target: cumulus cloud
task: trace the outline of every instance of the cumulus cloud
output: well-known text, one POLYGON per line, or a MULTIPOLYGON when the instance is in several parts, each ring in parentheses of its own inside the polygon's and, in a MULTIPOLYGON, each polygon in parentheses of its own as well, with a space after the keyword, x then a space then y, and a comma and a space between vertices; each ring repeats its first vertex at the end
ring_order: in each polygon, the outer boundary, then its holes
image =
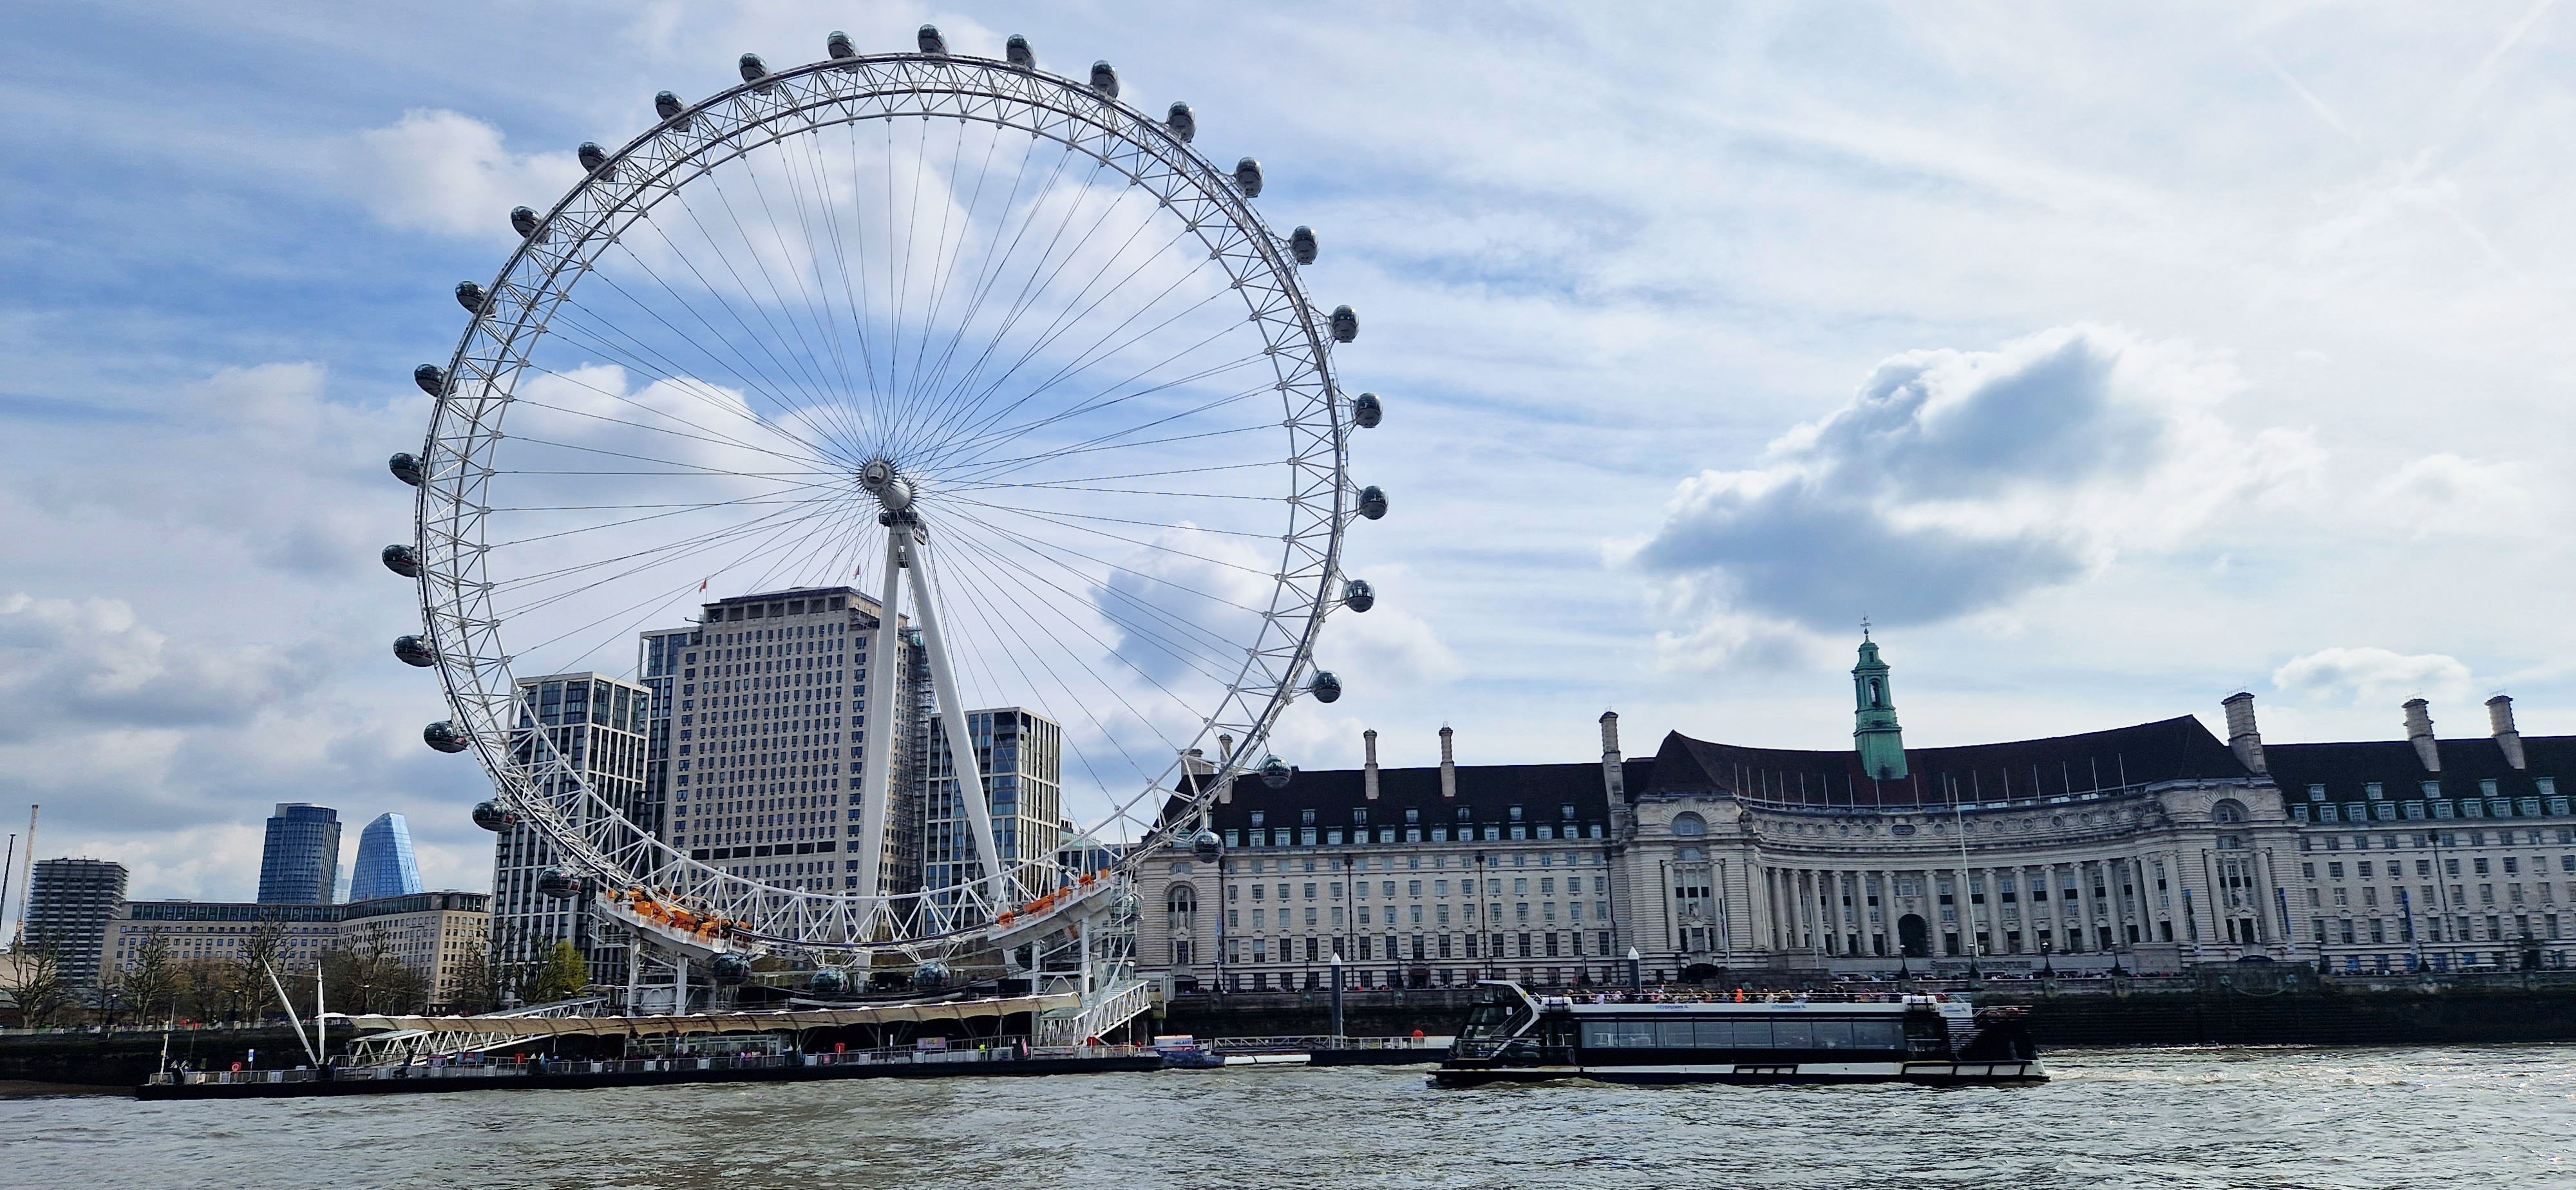
POLYGON ((2271 677, 2276 687, 2296 697, 2343 701, 2356 704, 2392 704, 2420 695, 2438 702, 2464 698, 2474 689, 2470 667, 2451 656, 2440 654, 2404 655, 2378 647, 2331 647, 2295 657, 2278 668, 2271 677))
POLYGON ((2232 365, 2182 342, 2149 340, 2118 329, 2079 324, 2035 334, 1991 351, 1923 350, 1883 361, 1844 408, 1781 436, 1754 469, 1705 472, 1681 483, 1658 530, 1613 552, 1657 581, 1669 611, 1691 618, 1695 627, 1668 637, 1672 648, 1702 654, 1772 641, 1785 628, 1843 627, 1868 614, 1885 623, 1931 622, 2004 605, 2031 591, 2081 578, 2127 550, 2172 549, 2231 503, 2301 480, 2319 457, 2305 435, 2280 428, 2242 435, 2218 418, 2215 408, 2246 385, 2232 365), (1727 614, 1752 620, 1727 626, 1727 614))
POLYGON ((2386 520, 2416 539, 2436 534, 2486 535, 2528 532, 2537 520, 2551 519, 2557 503, 2557 490, 2540 482, 2530 466, 2521 462, 2478 460, 2443 451, 2405 464, 2374 487, 2372 496, 2386 520))
POLYGON ((544 211, 582 176, 572 153, 518 154, 505 148, 503 134, 493 125, 451 110, 412 110, 393 125, 363 132, 348 182, 377 218, 396 228, 492 239, 508 233, 507 211, 525 204, 544 211))
POLYGON ((138 619, 129 604, 113 599, 40 599, 23 592, 0 597, 0 742, 24 741, 101 724, 143 729, 243 723, 254 708, 304 673, 274 652, 260 647, 222 648, 199 642, 183 646, 138 619))

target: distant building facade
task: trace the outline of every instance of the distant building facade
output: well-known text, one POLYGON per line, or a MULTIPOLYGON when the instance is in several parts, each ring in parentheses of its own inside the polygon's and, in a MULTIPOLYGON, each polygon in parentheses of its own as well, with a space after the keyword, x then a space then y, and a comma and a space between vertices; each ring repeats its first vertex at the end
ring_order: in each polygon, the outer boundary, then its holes
MULTIPOLYGON (((546 779, 582 781, 612 812, 651 821, 645 798, 651 693, 645 686, 592 671, 521 678, 519 729, 541 734, 576 776, 546 779)), ((495 965, 511 980, 536 971, 560 943, 570 942, 583 952, 595 982, 624 983, 630 951, 625 929, 592 912, 588 901, 599 893, 586 880, 576 896, 551 896, 540 887, 543 874, 565 860, 541 830, 525 824, 500 832, 496 838, 490 927, 495 965)), ((516 746, 534 749, 532 738, 516 746)))
MULTIPOLYGON (((1032 856, 1050 867, 1066 835, 1062 815, 1062 727, 1051 719, 1022 707, 968 711, 966 716, 1004 870, 1032 856)), ((943 888, 983 878, 991 872, 975 854, 973 833, 964 808, 944 722, 935 715, 927 715, 922 729, 929 743, 923 798, 923 888, 943 888)), ((1024 890, 1033 895, 1047 890, 1042 887, 1024 890)))
POLYGON ((267 821, 257 897, 262 904, 332 904, 339 867, 341 825, 333 808, 303 803, 279 803, 267 821))
POLYGON ((385 812, 372 821, 362 830, 347 900, 355 902, 418 893, 424 889, 405 815, 385 812))
POLYGON ((99 981, 102 949, 112 918, 127 889, 128 871, 121 863, 87 858, 57 858, 34 863, 24 921, 26 944, 54 951, 63 983, 74 988, 94 988, 99 981))
POLYGON ((277 965, 281 975, 296 971, 308 972, 327 950, 365 948, 392 956, 425 978, 431 1011, 443 1010, 468 996, 465 980, 478 968, 487 946, 491 897, 479 893, 441 891, 413 893, 330 906, 178 901, 137 901, 117 905, 107 933, 109 962, 120 970, 133 968, 148 940, 161 938, 173 959, 239 961, 262 931, 274 931, 277 965))
POLYGON ((1890 974, 2151 973, 2240 960, 2307 960, 2341 971, 2567 966, 2576 934, 2576 825, 2557 777, 2576 768, 2576 737, 2521 738, 2506 699, 2490 704, 2490 738, 2435 741, 2424 706, 2408 706, 2409 741, 2263 746, 2249 694, 2226 700, 2226 742, 2189 716, 2081 735, 1963 747, 1905 749, 1886 665, 1867 641, 1855 677, 1854 748, 1846 752, 1745 747, 1668 734, 1651 761, 1622 756, 1616 715, 1603 715, 1598 764, 1457 766, 1444 728, 1439 768, 1380 769, 1372 731, 1363 769, 1297 772, 1275 790, 1255 775, 1237 779, 1206 816, 1226 847, 1216 865, 1176 852, 1144 873, 1143 961, 1163 965, 1180 985, 1251 991, 1314 987, 1338 952, 1361 987, 1438 986, 1499 974, 1546 986, 1621 981, 1632 949, 1646 979, 1706 979, 1749 970, 1890 974))

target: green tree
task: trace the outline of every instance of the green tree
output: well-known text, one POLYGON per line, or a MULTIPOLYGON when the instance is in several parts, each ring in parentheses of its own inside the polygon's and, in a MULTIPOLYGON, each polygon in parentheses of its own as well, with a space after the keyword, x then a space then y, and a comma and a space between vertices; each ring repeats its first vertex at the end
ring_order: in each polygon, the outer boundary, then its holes
POLYGON ((535 975, 529 986, 528 999, 533 1003, 547 1003, 571 998, 580 994, 590 983, 590 973, 586 959, 570 941, 556 943, 547 961, 535 975))

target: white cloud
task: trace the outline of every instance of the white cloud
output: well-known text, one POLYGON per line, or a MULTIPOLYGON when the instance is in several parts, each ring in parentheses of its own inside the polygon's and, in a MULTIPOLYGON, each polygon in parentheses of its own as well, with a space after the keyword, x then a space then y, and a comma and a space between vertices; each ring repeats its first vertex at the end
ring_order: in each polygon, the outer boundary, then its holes
POLYGON ((2442 533, 2483 537, 2524 534, 2548 530, 2557 518, 2562 495, 2560 489, 2542 482, 2532 467, 2522 462, 2474 460, 2447 451, 2414 459, 2373 487, 2371 495, 2382 516, 2416 539, 2442 533))
POLYGON ((2275 670, 2272 679, 2275 687, 2298 698, 2342 701, 2358 706, 2391 707, 2408 698, 2421 696, 2437 702, 2462 700, 2474 689, 2470 667, 2452 656, 2437 654, 2403 655, 2378 647, 2331 647, 2295 657, 2275 670))
POLYGON ((582 174, 571 148, 549 153, 521 154, 507 150, 501 130, 484 121, 449 110, 412 110, 394 124, 359 134, 359 152, 345 180, 377 218, 396 228, 486 239, 510 236, 509 211, 520 204, 547 211, 582 174))
MULTIPOLYGON (((1886 624, 1930 623, 2009 604, 2023 594, 2095 573, 2124 551, 2174 549, 2226 507, 2298 481, 2318 460, 2306 436, 2281 429, 2239 435, 2214 410, 2246 385, 2232 365, 2182 342, 2149 340, 2115 329, 2080 324, 2028 336, 1994 351, 1920 350, 1886 359, 1844 408, 1781 436, 1756 469, 1705 472, 1681 484, 1654 536, 1615 552, 1621 561, 1658 580, 1680 610, 1744 614, 1772 624, 1841 629, 1869 615, 1886 624)), ((1718 633, 1697 627, 1676 638, 1683 653, 1754 640, 1769 630, 1752 623, 1718 633)))

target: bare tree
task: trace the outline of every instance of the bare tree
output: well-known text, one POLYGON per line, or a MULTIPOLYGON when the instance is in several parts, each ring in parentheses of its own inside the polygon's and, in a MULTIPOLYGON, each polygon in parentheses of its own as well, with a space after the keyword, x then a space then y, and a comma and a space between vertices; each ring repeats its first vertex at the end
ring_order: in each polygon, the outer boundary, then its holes
POLYGON ((55 1023, 77 1003, 76 990, 67 983, 61 970, 59 949, 49 940, 23 944, 11 953, 15 961, 9 968, 7 987, 15 1001, 22 1023, 28 1027, 44 1027, 55 1023))
POLYGON ((141 1021, 166 1020, 177 1015, 177 1002, 181 993, 182 976, 167 940, 157 934, 147 937, 137 950, 132 965, 116 972, 113 988, 141 1021))
POLYGON ((323 954, 322 965, 331 1008, 336 1011, 360 1013, 398 1013, 422 1010, 429 999, 425 975, 407 963, 394 951, 383 923, 370 922, 360 930, 354 945, 337 947, 323 954))

